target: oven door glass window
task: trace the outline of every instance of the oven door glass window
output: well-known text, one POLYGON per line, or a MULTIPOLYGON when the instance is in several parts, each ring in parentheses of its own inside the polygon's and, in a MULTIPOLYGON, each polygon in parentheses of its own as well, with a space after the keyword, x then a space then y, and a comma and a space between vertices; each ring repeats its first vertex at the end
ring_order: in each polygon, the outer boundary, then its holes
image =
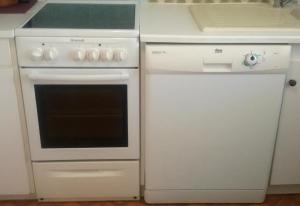
POLYGON ((98 147, 127 147, 128 145, 127 85, 35 85, 35 91, 39 125, 41 142, 41 148, 75 148, 98 147))

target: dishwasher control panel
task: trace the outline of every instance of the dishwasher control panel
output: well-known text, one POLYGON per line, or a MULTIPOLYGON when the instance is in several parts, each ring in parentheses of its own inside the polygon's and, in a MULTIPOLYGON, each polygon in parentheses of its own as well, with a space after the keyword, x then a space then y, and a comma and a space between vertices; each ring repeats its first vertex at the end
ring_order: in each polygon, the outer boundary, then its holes
POLYGON ((257 45, 249 44, 223 45, 217 44, 213 45, 201 44, 147 44, 145 50, 145 61, 147 70, 175 71, 182 72, 242 72, 280 72, 286 70, 289 66, 291 50, 291 45, 257 45))

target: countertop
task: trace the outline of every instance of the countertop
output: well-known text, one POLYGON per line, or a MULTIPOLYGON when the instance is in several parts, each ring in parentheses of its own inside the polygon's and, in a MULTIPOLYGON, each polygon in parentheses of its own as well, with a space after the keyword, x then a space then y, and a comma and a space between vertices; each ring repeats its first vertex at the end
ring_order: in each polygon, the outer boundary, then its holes
POLYGON ((0 38, 13 38, 14 36, 14 32, 15 28, 16 28, 22 24, 35 13, 35 11, 39 8, 42 3, 43 2, 37 2, 28 12, 20 14, 21 13, 15 14, 0 14, 0 38))
POLYGON ((291 29, 294 31, 286 31, 282 30, 274 31, 258 31, 254 32, 252 31, 224 32, 220 31, 216 32, 205 32, 201 31, 190 13, 188 4, 170 4, 148 3, 141 4, 140 34, 141 42, 158 42, 181 43, 300 43, 300 29, 291 29))
MULTIPOLYGON (((189 10, 189 5, 179 4, 168 4, 142 3, 140 10, 140 37, 142 42, 153 42, 198 43, 300 43, 300 30, 271 32, 229 32, 202 32, 194 20, 189 10)), ((43 1, 38 1, 29 11, 23 14, 0 14, 0 38, 13 38, 15 34, 14 30, 21 25, 37 11, 44 3, 43 1)))

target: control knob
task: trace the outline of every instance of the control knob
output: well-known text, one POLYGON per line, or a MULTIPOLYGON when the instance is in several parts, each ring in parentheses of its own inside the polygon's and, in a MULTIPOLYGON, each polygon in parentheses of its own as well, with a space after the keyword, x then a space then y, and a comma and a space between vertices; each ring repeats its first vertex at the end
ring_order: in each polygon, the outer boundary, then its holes
POLYGON ((126 49, 116 49, 114 52, 114 60, 117 61, 123 61, 127 59, 128 55, 128 53, 126 49))
POLYGON ((247 66, 253 66, 257 64, 258 63, 258 59, 257 55, 250 53, 251 54, 247 54, 245 57, 244 64, 247 66))
POLYGON ((288 83, 291 87, 295 87, 297 85, 297 81, 293 79, 290 79, 288 82, 288 83))
POLYGON ((56 59, 57 55, 58 57, 58 52, 56 48, 52 47, 50 48, 45 49, 44 54, 44 59, 48 61, 50 61, 56 59))
POLYGON ((108 48, 103 48, 105 49, 101 49, 100 52, 100 60, 103 61, 111 61, 113 58, 114 54, 112 49, 108 48))
POLYGON ((73 50, 75 51, 73 53, 72 56, 75 61, 82 61, 84 60, 86 56, 86 52, 85 49, 80 48, 80 49, 73 50))
POLYGON ((91 49, 87 51, 87 59, 90 61, 97 61, 99 57, 99 50, 97 49, 91 49))
POLYGON ((43 55, 43 49, 41 48, 37 48, 33 50, 31 54, 31 58, 33 61, 37 61, 42 59, 43 55))

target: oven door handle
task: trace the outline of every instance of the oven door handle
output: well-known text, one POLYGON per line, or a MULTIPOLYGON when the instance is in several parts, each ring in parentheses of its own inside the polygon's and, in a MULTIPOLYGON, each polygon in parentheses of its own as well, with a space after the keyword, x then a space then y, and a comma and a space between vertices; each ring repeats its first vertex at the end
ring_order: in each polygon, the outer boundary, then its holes
POLYGON ((129 79, 130 77, 128 73, 109 74, 42 74, 35 72, 33 72, 28 74, 28 78, 35 81, 124 81, 129 79))

